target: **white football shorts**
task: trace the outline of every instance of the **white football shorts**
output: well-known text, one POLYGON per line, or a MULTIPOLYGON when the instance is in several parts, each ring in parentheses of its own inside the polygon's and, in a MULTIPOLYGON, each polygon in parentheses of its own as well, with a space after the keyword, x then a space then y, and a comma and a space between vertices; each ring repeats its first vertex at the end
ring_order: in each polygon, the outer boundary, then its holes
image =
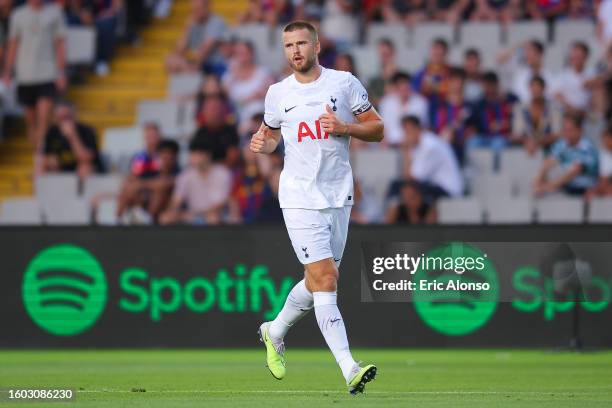
POLYGON ((296 255, 302 264, 308 264, 332 257, 338 267, 341 261, 346 242, 352 205, 338 208, 330 208, 318 210, 309 209, 287 208, 282 209, 287 230, 296 255))

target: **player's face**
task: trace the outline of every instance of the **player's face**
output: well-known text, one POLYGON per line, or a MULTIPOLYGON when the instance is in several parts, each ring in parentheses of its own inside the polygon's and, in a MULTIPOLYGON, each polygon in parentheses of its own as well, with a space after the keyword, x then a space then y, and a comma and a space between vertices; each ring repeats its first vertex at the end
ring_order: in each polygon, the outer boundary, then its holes
POLYGON ((293 71, 304 73, 309 71, 314 66, 317 61, 317 56, 320 50, 320 44, 317 40, 316 43, 310 33, 307 29, 302 29, 283 33, 284 52, 289 64, 293 71))

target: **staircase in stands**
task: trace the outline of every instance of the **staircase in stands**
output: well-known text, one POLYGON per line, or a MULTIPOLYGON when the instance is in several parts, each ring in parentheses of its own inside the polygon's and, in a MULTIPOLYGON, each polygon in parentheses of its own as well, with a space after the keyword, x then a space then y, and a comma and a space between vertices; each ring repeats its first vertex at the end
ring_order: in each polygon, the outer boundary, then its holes
MULTIPOLYGON (((83 85, 73 86, 68 92, 68 98, 75 103, 79 119, 97 129, 99 143, 101 144, 103 131, 108 127, 131 126, 135 123, 137 106, 142 99, 165 99, 167 84, 169 77, 164 68, 164 59, 177 42, 189 13, 190 0, 175 0, 171 12, 167 18, 153 21, 141 32, 141 41, 137 46, 121 45, 118 49, 115 57, 110 65, 111 73, 105 77, 90 75, 83 85)), ((32 148, 26 138, 24 124, 18 123, 0 142, 0 200, 11 197, 25 197, 33 195, 33 161, 32 148)), ((230 25, 234 23, 236 15, 247 7, 249 0, 213 0, 212 9, 230 25)))

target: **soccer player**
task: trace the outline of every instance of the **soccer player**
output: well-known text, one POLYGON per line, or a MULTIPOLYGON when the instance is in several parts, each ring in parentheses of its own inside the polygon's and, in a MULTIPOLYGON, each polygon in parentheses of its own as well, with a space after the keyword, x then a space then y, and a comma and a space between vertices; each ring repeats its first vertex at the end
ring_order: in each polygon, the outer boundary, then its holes
POLYGON ((351 136, 367 142, 380 142, 383 137, 383 121, 369 101, 367 92, 359 81, 350 73, 325 68, 319 65, 317 56, 321 49, 316 30, 310 23, 295 21, 284 27, 283 34, 284 53, 294 74, 269 87, 265 100, 264 120, 259 129, 251 138, 250 148, 253 152, 268 154, 275 150, 282 136, 284 141, 285 163, 280 178, 279 199, 289 236, 296 254, 305 269, 304 277, 291 291, 281 311, 273 321, 263 323, 259 330, 260 338, 266 345, 268 367, 275 378, 282 379, 286 374, 283 338, 290 328, 314 307, 317 323, 342 372, 351 394, 363 392, 366 383, 375 377, 377 368, 371 364, 361 368, 354 360, 350 351, 344 322, 337 306, 337 289, 338 269, 345 246, 351 209, 354 199, 352 172, 349 160, 349 144, 351 136))

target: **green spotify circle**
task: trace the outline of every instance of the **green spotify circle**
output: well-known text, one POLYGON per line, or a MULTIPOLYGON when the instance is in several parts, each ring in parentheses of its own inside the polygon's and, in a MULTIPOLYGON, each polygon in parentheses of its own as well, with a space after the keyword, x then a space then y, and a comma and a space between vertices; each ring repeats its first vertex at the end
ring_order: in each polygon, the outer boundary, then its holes
POLYGON ((107 296, 107 284, 104 272, 96 258, 85 249, 70 244, 63 244, 46 248, 37 254, 29 264, 24 275, 22 293, 25 308, 32 319, 39 327, 54 335, 61 336, 72 336, 83 332, 93 326, 105 308, 107 296))
POLYGON ((414 292, 414 306, 418 315, 429 327, 438 332, 450 336, 461 336, 469 334, 484 326, 490 319, 496 310, 499 299, 499 283, 495 267, 482 251, 472 246, 458 242, 454 242, 445 245, 439 246, 431 250, 425 255, 427 260, 436 260, 441 259, 445 262, 453 262, 457 265, 469 258, 475 259, 480 257, 483 268, 474 267, 467 269, 462 274, 458 274, 453 271, 442 271, 425 267, 422 263, 413 277, 413 281, 417 283, 422 280, 441 283, 445 287, 449 281, 468 283, 489 283, 489 290, 472 291, 462 290, 418 290, 414 292))

